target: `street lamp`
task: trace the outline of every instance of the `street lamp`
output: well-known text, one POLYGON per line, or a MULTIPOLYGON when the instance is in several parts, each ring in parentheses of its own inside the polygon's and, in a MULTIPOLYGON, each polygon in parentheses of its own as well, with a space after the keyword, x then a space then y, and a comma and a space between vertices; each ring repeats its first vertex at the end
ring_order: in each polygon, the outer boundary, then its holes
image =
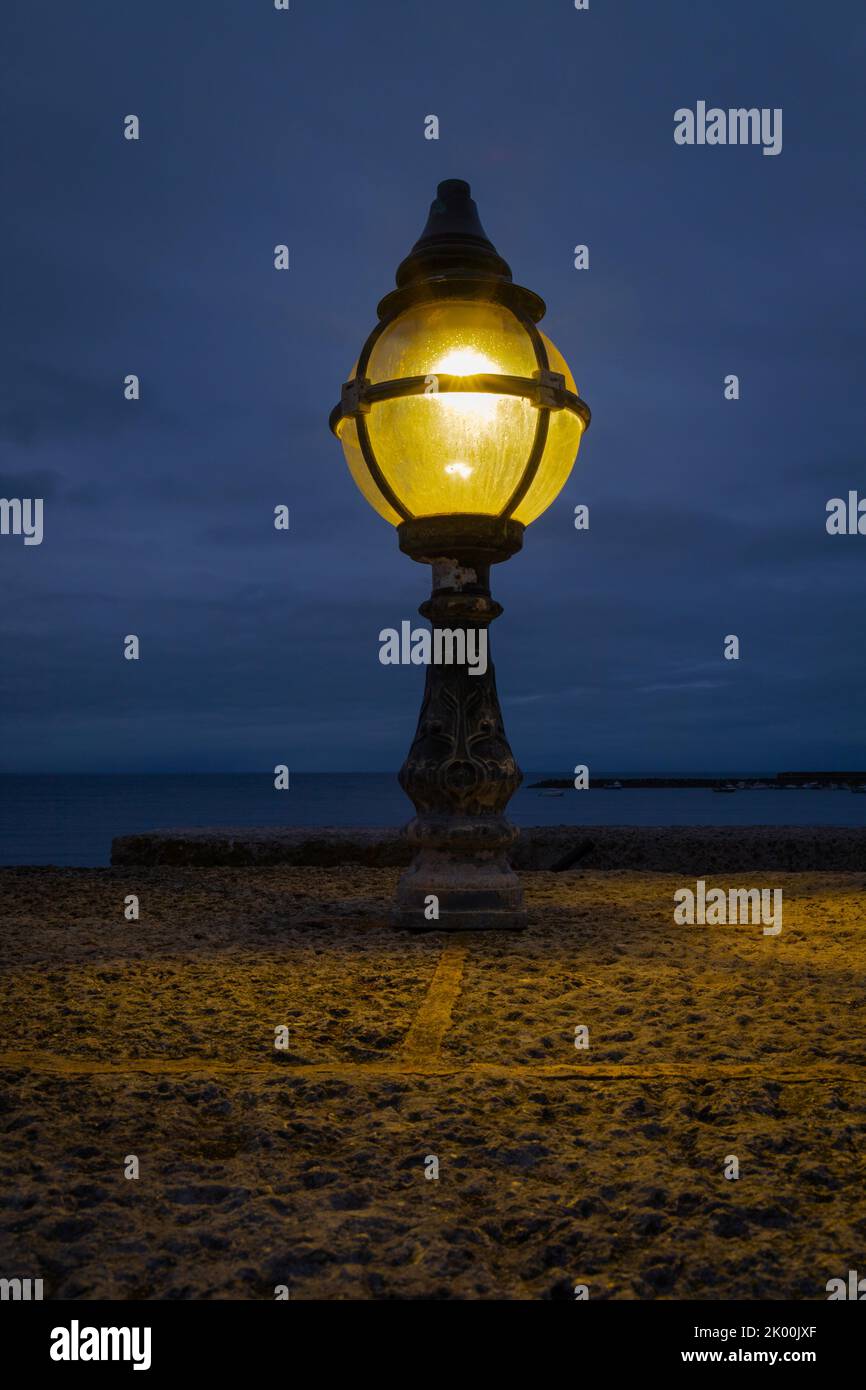
MULTIPOLYGON (((341 441, 351 474, 367 501, 397 529, 401 551, 433 568, 432 596, 419 610, 435 630, 461 631, 486 644, 487 627, 503 610, 490 596, 489 569, 521 549, 524 528, 550 505, 569 476, 590 414, 560 353, 537 327, 547 307, 538 295, 513 283, 511 272, 483 231, 468 183, 451 179, 440 184, 423 234, 396 272, 397 287, 378 306, 379 321, 368 338, 329 422, 341 441)), ((418 729, 398 780, 417 810, 407 832, 415 857, 398 884, 396 917, 399 924, 420 929, 513 928, 526 924, 521 887, 506 857, 518 834, 502 813, 523 778, 505 736, 492 663, 480 675, 465 664, 429 664, 418 729)))

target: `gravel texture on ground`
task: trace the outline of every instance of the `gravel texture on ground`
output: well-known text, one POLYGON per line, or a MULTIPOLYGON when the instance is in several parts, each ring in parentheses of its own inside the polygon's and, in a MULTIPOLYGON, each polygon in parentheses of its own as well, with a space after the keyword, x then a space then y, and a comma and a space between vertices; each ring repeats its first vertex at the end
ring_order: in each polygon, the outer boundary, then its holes
POLYGON ((827 1280, 866 1267, 865 877, 856 873, 709 876, 709 887, 770 886, 784 890, 784 930, 773 938, 756 926, 675 926, 672 897, 683 876, 630 872, 530 873, 523 878, 532 922, 526 933, 408 936, 388 924, 396 870, 344 868, 0 870, 0 983, 4 1028, 0 1065, 0 1274, 44 1279, 46 1298, 270 1298, 283 1283, 293 1298, 571 1298, 578 1282, 595 1298, 825 1299, 827 1280), (141 920, 124 920, 124 899, 139 896, 141 920), (575 1049, 575 1027, 589 1028, 589 1049, 575 1049), (275 1049, 275 1027, 289 1028, 288 1049, 275 1049), (137 1180, 123 1176, 129 1154, 141 1165, 137 1180), (739 1159, 739 1180, 723 1176, 730 1155, 739 1159), (440 1177, 424 1177, 435 1155, 440 1177))

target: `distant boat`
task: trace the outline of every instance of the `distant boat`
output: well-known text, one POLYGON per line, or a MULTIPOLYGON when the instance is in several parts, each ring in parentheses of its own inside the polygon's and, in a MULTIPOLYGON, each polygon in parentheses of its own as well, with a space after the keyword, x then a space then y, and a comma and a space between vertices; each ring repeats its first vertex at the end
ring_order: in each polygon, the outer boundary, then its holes
POLYGON ((717 793, 732 793, 737 791, 737 787, 729 783, 723 786, 715 786, 712 790, 717 793))
POLYGON ((622 785, 620 781, 614 781, 612 784, 612 789, 622 789, 622 785))
POLYGON ((851 791, 856 794, 866 794, 866 785, 862 785, 858 786, 852 786, 851 791))

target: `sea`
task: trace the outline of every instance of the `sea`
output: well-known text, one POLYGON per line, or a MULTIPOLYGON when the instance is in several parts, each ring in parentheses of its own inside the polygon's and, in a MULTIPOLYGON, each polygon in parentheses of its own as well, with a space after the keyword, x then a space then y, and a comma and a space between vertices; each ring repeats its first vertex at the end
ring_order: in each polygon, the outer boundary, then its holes
MULTIPOLYGON (((113 837, 158 829, 231 826, 402 826, 415 814, 393 773, 292 773, 288 790, 276 791, 271 773, 246 774, 54 776, 0 776, 0 865, 104 866, 109 864, 113 837)), ((866 797, 846 790, 800 789, 744 789, 721 795, 708 788, 638 788, 571 790, 555 796, 532 788, 530 783, 564 774, 546 771, 524 773, 524 783, 509 803, 508 817, 519 826, 556 825, 787 825, 866 826, 866 797)))

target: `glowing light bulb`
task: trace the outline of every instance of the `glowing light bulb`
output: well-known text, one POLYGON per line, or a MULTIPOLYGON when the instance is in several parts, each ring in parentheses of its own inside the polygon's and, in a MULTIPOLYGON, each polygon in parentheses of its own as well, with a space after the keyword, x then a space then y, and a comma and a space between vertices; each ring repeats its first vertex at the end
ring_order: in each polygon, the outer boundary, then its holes
MULTIPOLYGON (((494 395, 486 392, 437 392, 430 397, 440 402, 440 407, 446 411, 455 425, 476 434, 496 424, 499 399, 494 395)), ((473 347, 455 347, 446 352, 435 364, 432 370, 434 374, 445 374, 464 376, 498 372, 497 364, 484 354, 473 347)), ((454 460, 445 466, 446 475, 464 478, 470 476, 472 469, 463 463, 454 460)))
POLYGON ((437 363, 432 370, 436 373, 444 373, 463 376, 484 373, 496 373, 498 369, 495 363, 476 349, 469 347, 451 349, 437 363))

